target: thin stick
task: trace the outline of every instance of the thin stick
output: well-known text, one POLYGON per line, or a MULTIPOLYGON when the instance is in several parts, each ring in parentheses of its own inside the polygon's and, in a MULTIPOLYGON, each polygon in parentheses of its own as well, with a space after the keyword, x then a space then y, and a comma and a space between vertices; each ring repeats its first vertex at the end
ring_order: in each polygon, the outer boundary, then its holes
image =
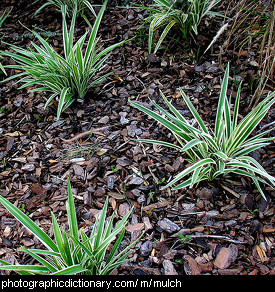
POLYGON ((215 235, 199 234, 193 234, 195 235, 190 235, 189 239, 190 238, 211 238, 223 240, 231 242, 237 244, 244 244, 245 242, 237 240, 235 240, 229 237, 230 236, 215 235))
POLYGON ((89 136, 91 134, 102 134, 102 131, 109 128, 111 126, 104 126, 106 127, 95 128, 90 130, 76 135, 72 138, 67 140, 60 138, 65 142, 63 143, 67 143, 69 144, 76 140, 89 136))

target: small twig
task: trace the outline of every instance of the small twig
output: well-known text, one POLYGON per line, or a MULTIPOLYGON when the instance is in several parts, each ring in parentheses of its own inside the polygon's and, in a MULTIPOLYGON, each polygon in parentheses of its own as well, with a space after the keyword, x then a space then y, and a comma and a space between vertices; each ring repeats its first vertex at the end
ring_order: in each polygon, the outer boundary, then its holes
POLYGON ((114 151, 117 151, 123 147, 131 141, 129 140, 127 140, 127 141, 115 148, 114 147, 114 151))
POLYGON ((180 213, 176 211, 171 210, 167 211, 170 213, 175 214, 180 217, 187 216, 197 215, 198 216, 203 216, 214 217, 219 215, 219 212, 217 210, 205 211, 193 211, 195 212, 189 211, 191 212, 186 211, 180 212, 180 213))
POLYGON ((227 191, 233 195, 237 198, 240 198, 240 195, 236 193, 236 192, 231 189, 220 183, 219 183, 222 188, 227 191))
POLYGON ((237 244, 244 244, 245 242, 237 240, 235 240, 229 237, 230 236, 215 235, 199 234, 193 234, 195 235, 190 235, 189 239, 190 238, 210 238, 219 239, 231 242, 237 244))
POLYGON ((92 129, 88 131, 75 135, 73 138, 67 140, 65 139, 60 138, 62 139, 64 143, 68 143, 69 144, 76 140, 89 136, 91 134, 102 134, 101 131, 102 131, 109 128, 111 126, 107 126, 103 127, 92 129))

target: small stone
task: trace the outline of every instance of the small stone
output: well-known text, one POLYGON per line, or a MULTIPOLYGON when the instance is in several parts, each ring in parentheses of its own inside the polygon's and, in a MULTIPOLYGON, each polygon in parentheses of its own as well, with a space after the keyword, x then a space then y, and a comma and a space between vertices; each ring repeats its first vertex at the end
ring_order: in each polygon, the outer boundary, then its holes
POLYGON ((146 201, 146 197, 143 193, 137 198, 137 202, 140 204, 147 202, 146 201))
POLYGON ((163 67, 167 67, 168 63, 164 60, 161 61, 161 66, 163 67))
POLYGON ((156 62, 157 60, 157 58, 155 54, 149 54, 148 57, 149 62, 156 62))
POLYGON ((174 233, 180 230, 180 228, 177 224, 166 218, 163 219, 157 222, 158 226, 165 231, 169 233, 174 233))
POLYGON ((148 256, 151 252, 153 248, 153 244, 152 241, 148 240, 146 241, 141 245, 140 250, 141 256, 148 256))

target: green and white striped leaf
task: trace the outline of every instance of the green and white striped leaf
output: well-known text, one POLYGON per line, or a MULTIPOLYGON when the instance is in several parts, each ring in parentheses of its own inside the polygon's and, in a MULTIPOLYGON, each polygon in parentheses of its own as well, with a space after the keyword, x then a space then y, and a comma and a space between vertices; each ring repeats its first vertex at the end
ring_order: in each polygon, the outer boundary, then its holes
POLYGON ((11 203, 6 199, 4 197, 0 196, 0 201, 7 210, 22 224, 36 236, 47 248, 55 252, 58 252, 58 249, 56 245, 48 235, 37 225, 25 214, 19 209, 17 208, 11 203))

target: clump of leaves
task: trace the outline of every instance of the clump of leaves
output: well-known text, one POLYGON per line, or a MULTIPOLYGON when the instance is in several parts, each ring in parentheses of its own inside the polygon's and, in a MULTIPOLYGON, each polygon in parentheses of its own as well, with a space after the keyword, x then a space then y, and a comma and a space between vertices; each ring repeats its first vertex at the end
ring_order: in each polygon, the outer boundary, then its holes
MULTIPOLYGON (((12 9, 11 10, 7 12, 6 9, 0 17, 0 29, 6 19, 9 15, 12 9)), ((6 74, 5 70, 2 64, 0 62, 0 70, 1 70, 6 74)))
POLYGON ((222 0, 154 0, 152 4, 148 7, 144 6, 139 6, 150 11, 150 15, 146 18, 146 22, 149 23, 149 27, 148 48, 150 54, 152 51, 157 31, 161 30, 161 33, 156 44, 155 45, 153 53, 157 52, 166 36, 173 27, 178 29, 182 35, 184 39, 188 41, 189 36, 192 32, 198 35, 198 28, 202 19, 207 15, 214 15, 223 16, 218 13, 210 10, 215 6, 222 0))
POLYGON ((238 124, 238 117, 241 87, 241 83, 239 86, 232 116, 231 115, 230 101, 227 97, 227 92, 229 73, 229 65, 228 63, 221 88, 214 129, 208 129, 188 97, 180 88, 181 95, 198 125, 198 127, 191 125, 186 119, 167 99, 161 91, 161 96, 168 107, 170 111, 166 110, 153 101, 153 105, 158 109, 159 113, 153 111, 135 102, 130 102, 133 106, 147 114, 164 126, 171 130, 179 144, 177 145, 171 143, 155 140, 140 139, 139 141, 170 147, 188 155, 191 165, 178 174, 167 184, 161 189, 164 189, 177 183, 180 183, 172 188, 175 190, 186 187, 190 187, 199 182, 205 180, 211 181, 219 176, 232 173, 246 176, 252 179, 263 197, 266 198, 261 188, 260 182, 275 188, 275 178, 267 173, 263 167, 253 158, 247 155, 253 151, 269 144, 268 142, 275 138, 262 138, 272 130, 265 131, 254 136, 250 137, 252 133, 271 107, 275 102, 275 92, 271 93, 254 108, 238 124))
POLYGON ((11 270, 23 275, 39 274, 46 275, 70 275, 74 274, 99 275, 108 275, 116 268, 127 260, 131 247, 137 242, 135 241, 120 252, 118 251, 120 243, 124 237, 127 220, 131 213, 133 208, 122 219, 119 223, 113 226, 114 216, 114 212, 109 221, 106 221, 108 198, 106 200, 100 216, 98 216, 89 237, 82 229, 78 230, 75 208, 70 181, 68 177, 68 200, 66 203, 66 208, 68 216, 68 221, 69 231, 66 232, 64 226, 61 229, 53 212, 51 213, 54 236, 54 241, 37 225, 25 214, 6 199, 0 195, 0 201, 14 217, 36 236, 45 247, 47 249, 27 249, 23 247, 19 250, 27 253, 40 263, 33 265, 12 265, 4 260, 0 259, 1 264, 0 269, 5 270, 11 270))
POLYGON ((96 17, 96 14, 93 7, 89 1, 87 0, 47 0, 47 2, 40 7, 35 13, 35 15, 39 13, 41 10, 50 5, 54 5, 57 9, 57 10, 61 11, 63 5, 66 5, 68 9, 67 10, 67 14, 71 17, 73 16, 75 9, 76 11, 77 17, 80 16, 82 16, 87 22, 87 18, 85 14, 85 9, 88 8, 96 17))
POLYGON ((0 28, 2 26, 5 20, 9 15, 12 9, 11 10, 7 12, 6 10, 4 11, 0 17, 0 28))
POLYGON ((52 47, 37 33, 34 30, 33 33, 40 42, 41 46, 31 43, 33 48, 25 49, 12 45, 11 46, 16 53, 1 51, 1 55, 13 58, 17 65, 6 65, 5 68, 12 68, 20 71, 20 73, 14 75, 4 80, 5 81, 24 76, 18 82, 24 82, 20 89, 29 87, 33 91, 45 91, 50 93, 50 94, 45 104, 45 108, 56 99, 58 100, 57 113, 57 119, 59 119, 62 112, 68 108, 75 100, 82 101, 90 88, 103 81, 109 75, 97 76, 104 67, 104 63, 109 56, 109 52, 127 41, 119 42, 104 49, 96 47, 100 38, 97 35, 100 23, 107 4, 107 0, 105 0, 92 28, 87 45, 85 45, 85 41, 88 35, 88 30, 74 45, 74 32, 76 17, 76 9, 74 12, 69 30, 67 29, 66 16, 66 6, 62 6, 63 22, 62 21, 63 35, 64 56, 61 55, 52 47), (41 87, 33 88, 36 84, 41 87))

